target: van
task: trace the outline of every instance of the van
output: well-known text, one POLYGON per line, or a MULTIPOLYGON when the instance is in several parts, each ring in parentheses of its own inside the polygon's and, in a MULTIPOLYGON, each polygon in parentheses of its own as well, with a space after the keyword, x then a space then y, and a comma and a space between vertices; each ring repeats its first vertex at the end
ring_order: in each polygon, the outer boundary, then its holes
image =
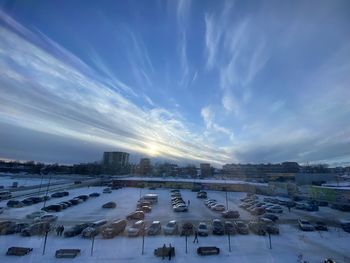
POLYGON ((103 226, 106 224, 107 224, 107 220, 99 220, 97 221, 92 223, 89 227, 85 228, 82 232, 82 237, 87 238, 91 238, 99 234, 102 227, 103 226))
POLYGON ((0 200, 7 199, 12 197, 12 195, 10 191, 0 191, 0 200))
POLYGON ((127 221, 123 219, 121 219, 116 221, 115 221, 103 229, 101 233, 102 233, 103 238, 113 238, 117 235, 123 232, 124 231, 127 224, 127 221))

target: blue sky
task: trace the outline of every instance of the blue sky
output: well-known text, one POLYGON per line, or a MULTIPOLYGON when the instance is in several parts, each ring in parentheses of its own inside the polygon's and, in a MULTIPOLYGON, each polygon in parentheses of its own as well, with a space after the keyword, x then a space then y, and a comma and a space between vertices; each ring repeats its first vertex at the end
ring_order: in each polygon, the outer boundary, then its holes
POLYGON ((210 162, 217 165, 234 162, 247 163, 294 161, 315 163, 326 162, 335 165, 350 163, 350 1, 172 1, 0 1, 0 120, 0 158, 66 163, 85 162, 100 159, 104 150, 127 150, 137 157, 144 156, 184 163, 210 162))

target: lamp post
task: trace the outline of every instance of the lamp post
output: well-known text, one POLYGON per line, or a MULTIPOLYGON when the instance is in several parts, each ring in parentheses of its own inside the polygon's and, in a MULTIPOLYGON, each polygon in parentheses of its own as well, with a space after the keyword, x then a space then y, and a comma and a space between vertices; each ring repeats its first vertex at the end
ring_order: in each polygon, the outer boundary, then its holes
POLYGON ((43 209, 45 207, 47 199, 48 199, 48 194, 51 181, 51 173, 50 175, 47 187, 44 201, 43 205, 43 209))

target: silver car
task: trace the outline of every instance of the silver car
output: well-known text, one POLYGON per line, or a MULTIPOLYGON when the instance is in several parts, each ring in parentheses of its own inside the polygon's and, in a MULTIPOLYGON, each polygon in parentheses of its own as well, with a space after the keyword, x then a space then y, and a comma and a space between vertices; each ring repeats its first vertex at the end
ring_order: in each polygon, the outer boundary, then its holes
POLYGON ((177 221, 173 220, 171 221, 169 221, 163 228, 164 234, 168 235, 172 235, 177 233, 178 231, 178 225, 177 221))

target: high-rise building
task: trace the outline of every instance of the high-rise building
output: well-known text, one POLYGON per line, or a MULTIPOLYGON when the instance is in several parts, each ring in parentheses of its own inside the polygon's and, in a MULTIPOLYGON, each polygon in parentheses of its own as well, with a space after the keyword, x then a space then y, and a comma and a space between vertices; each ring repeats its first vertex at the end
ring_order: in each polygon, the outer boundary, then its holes
POLYGON ((115 173, 119 174, 128 172, 129 164, 129 153, 123 152, 104 152, 103 156, 103 160, 102 163, 104 168, 107 173, 115 173))
POLYGON ((139 173, 142 175, 150 175, 151 173, 151 163, 149 158, 143 158, 140 160, 139 167, 139 173))
POLYGON ((204 177, 211 177, 212 175, 212 169, 210 163, 201 163, 200 166, 200 171, 201 175, 199 176, 204 177))

